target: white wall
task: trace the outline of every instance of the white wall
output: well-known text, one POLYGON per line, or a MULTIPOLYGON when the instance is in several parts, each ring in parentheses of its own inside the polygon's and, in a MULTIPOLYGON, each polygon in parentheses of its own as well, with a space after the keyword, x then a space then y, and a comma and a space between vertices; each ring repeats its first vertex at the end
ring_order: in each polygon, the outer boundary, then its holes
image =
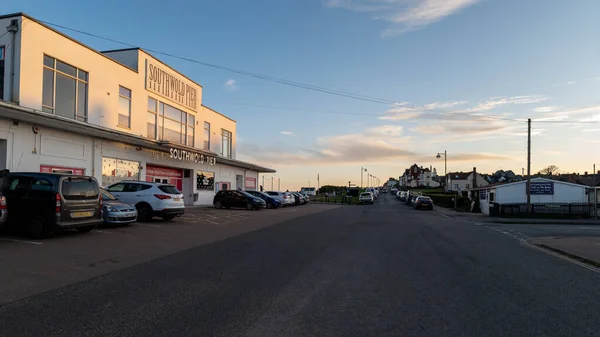
MULTIPOLYGON (((578 186, 557 181, 542 179, 532 179, 532 182, 538 181, 543 182, 554 182, 554 195, 531 195, 531 203, 570 203, 587 202, 588 196, 585 194, 586 186, 578 186)), ((501 204, 512 203, 527 203, 526 186, 526 181, 522 181, 504 186, 496 186, 496 202, 501 204)))
POLYGON ((211 125, 210 151, 220 155, 221 153, 221 145, 222 143, 221 130, 224 129, 232 133, 232 159, 236 159, 236 140, 237 142, 236 131, 237 126, 236 121, 229 118, 206 106, 202 106, 201 120, 199 120, 199 125, 198 130, 200 139, 198 138, 201 143, 197 143, 197 147, 203 147, 204 135, 204 121, 209 122, 211 125))

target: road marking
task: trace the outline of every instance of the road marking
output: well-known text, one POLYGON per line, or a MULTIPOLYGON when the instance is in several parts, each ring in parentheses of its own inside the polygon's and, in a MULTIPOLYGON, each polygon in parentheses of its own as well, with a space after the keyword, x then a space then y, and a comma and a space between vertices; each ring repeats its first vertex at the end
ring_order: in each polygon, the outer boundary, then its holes
POLYGON ((29 244, 38 245, 44 244, 42 242, 38 242, 32 241, 21 240, 5 238, 0 238, 0 240, 13 242, 29 244))
POLYGON ((520 242, 523 245, 529 248, 537 250, 553 256, 583 267, 597 273, 600 273, 600 269, 582 262, 575 260, 563 255, 530 243, 525 240, 521 239, 520 242))

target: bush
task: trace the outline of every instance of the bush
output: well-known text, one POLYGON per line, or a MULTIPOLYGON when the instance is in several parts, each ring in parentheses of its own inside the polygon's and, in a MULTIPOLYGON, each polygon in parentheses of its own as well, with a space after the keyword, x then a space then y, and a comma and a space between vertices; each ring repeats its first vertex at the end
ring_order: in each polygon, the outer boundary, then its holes
MULTIPOLYGON (((454 201, 455 195, 447 195, 431 194, 427 194, 432 200, 434 204, 441 207, 450 208, 454 208, 454 201)), ((459 196, 457 200, 457 205, 459 209, 463 209, 470 208, 470 199, 466 197, 459 196)))

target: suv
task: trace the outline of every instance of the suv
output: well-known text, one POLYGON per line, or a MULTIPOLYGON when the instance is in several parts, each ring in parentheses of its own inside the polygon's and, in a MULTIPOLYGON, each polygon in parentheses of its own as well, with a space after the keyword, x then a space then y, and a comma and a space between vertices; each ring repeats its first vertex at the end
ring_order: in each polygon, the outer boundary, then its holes
POLYGON ((35 239, 40 239, 47 236, 58 229, 75 228, 81 232, 88 232, 92 230, 103 222, 102 205, 102 198, 98 184, 95 178, 88 176, 67 175, 54 173, 22 172, 12 172, 3 171, 0 175, 0 191, 6 199, 8 208, 12 210, 9 214, 8 221, 8 229, 24 230, 29 237, 35 239))
POLYGON ((288 192, 272 191, 267 191, 265 193, 273 197, 278 199, 284 207, 291 205, 295 205, 295 198, 292 194, 288 192))
POLYGON ((242 207, 248 210, 258 210, 263 207, 266 207, 266 202, 260 198, 243 191, 235 190, 222 190, 217 192, 213 200, 213 204, 215 208, 219 209, 223 207, 227 208, 234 207, 242 207))
POLYGON ((184 214, 185 208, 183 198, 183 194, 174 186, 169 184, 137 181, 121 181, 106 187, 109 192, 123 202, 135 206, 137 210, 137 219, 140 221, 146 221, 151 220, 153 216, 161 217, 165 220, 171 220, 184 214))

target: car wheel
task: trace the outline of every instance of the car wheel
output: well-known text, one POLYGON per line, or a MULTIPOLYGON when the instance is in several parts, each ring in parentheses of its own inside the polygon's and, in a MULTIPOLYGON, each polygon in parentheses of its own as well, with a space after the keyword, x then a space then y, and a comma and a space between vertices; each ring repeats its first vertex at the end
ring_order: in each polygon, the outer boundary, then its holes
POLYGON ((77 227, 76 230, 81 233, 87 233, 91 231, 95 228, 96 228, 96 225, 91 225, 93 226, 87 226, 77 227))
POLYGON ((43 219, 38 217, 34 217, 36 218, 31 219, 28 224, 26 230, 27 236, 32 239, 41 239, 47 236, 47 226, 43 219))
POLYGON ((253 205, 249 202, 247 202, 245 208, 248 210, 252 210, 254 208, 253 205))
POLYGON ((214 207, 218 209, 221 209, 223 206, 221 202, 220 201, 216 201, 214 204, 214 207))
POLYGON ((142 221, 147 221, 151 220, 152 216, 152 209, 150 205, 146 204, 137 204, 136 207, 138 214, 138 220, 144 222, 142 221))
POLYGON ((162 217, 164 219, 162 220, 168 221, 173 220, 175 217, 175 215, 169 214, 170 215, 166 215, 162 217))

